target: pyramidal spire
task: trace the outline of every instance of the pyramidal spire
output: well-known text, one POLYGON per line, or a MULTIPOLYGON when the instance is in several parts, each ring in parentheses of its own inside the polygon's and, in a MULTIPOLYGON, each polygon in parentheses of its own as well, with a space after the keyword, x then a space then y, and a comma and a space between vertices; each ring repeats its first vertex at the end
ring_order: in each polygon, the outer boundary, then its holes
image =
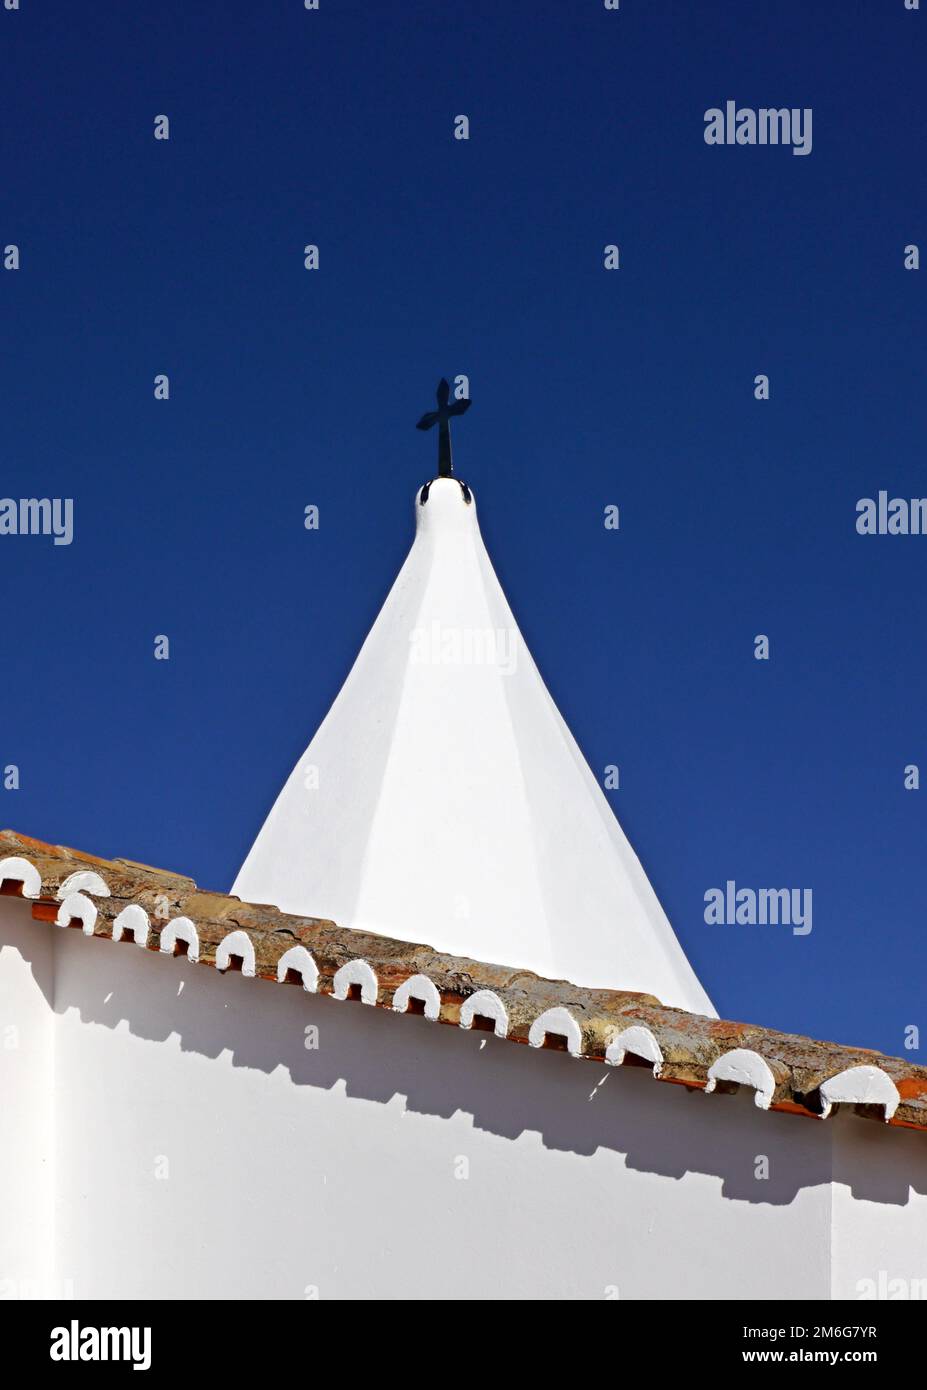
MULTIPOLYGON (((513 617, 482 540, 473 493, 450 473, 450 437, 438 447, 447 467, 415 497, 416 532, 413 546, 336 700, 281 791, 231 890, 245 900, 271 903, 288 912, 328 917, 342 925, 424 943, 442 951, 516 967, 586 986, 650 992, 667 1005, 714 1016, 711 1002, 695 975, 631 846, 544 684, 513 617)), ((422 420, 448 427, 439 387, 439 409, 422 420)))

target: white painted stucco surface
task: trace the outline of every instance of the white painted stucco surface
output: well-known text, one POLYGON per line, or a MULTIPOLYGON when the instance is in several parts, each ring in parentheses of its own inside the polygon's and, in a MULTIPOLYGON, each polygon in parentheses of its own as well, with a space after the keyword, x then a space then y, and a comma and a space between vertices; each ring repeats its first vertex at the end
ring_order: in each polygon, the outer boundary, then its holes
POLYGON ((54 1177, 55 1026, 52 1012, 54 936, 62 934, 53 928, 37 931, 26 902, 0 897, 0 1192, 4 1193, 0 1216, 0 1298, 52 1296, 55 1292, 53 1237, 54 1177))
POLYGON ((467 1031, 208 968, 30 920, 28 903, 0 898, 0 1022, 17 1021, 27 1045, 0 1052, 0 1182, 17 1195, 0 1226, 0 1277, 5 1287, 37 1277, 87 1298, 607 1298, 816 1297, 855 1296, 856 1281, 881 1269, 927 1275, 927 1152, 924 1135, 894 1131, 844 1114, 818 1122, 756 1109, 751 1092, 710 1096, 656 1083, 646 1069, 596 1065, 467 1031), (769 1181, 753 1176, 762 1155, 769 1159, 769 1181))

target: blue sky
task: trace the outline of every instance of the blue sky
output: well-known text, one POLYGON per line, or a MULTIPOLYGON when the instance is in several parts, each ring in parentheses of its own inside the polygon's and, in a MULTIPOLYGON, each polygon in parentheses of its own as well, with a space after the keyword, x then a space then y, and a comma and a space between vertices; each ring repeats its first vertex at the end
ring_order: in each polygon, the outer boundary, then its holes
POLYGON ((926 495, 923 273, 903 270, 903 247, 927 242, 923 169, 925 14, 892 3, 664 4, 506 0, 506 4, 232 3, 79 6, 23 0, 20 12, 0 11, 0 245, 19 245, 21 269, 0 272, 3 415, 1 495, 74 498, 75 541, 0 536, 4 624, 0 764, 20 767, 20 789, 0 791, 0 821, 42 838, 186 871, 207 887, 227 889, 273 798, 335 695, 411 541, 413 491, 433 470, 435 440, 413 429, 441 374, 469 376, 474 407, 456 430, 455 461, 478 495, 483 533, 529 646, 594 770, 618 763, 622 786, 608 795, 721 1014, 900 1053, 907 1025, 924 1026, 927 790, 904 790, 904 765, 927 767, 926 537, 856 535, 857 498, 926 495), (813 109, 813 149, 707 146, 703 112, 727 101, 813 109), (813 930, 705 925, 703 893, 731 879, 740 886, 812 888, 813 930), (153 660, 155 635, 171 637, 171 661, 153 660), (753 659, 755 634, 770 636, 771 660, 753 659), (170 375, 170 401, 153 399, 156 374, 170 375), (607 243, 621 247, 621 270, 603 269, 607 243), (303 269, 305 244, 320 246, 320 270, 303 269), (170 116, 170 141, 152 138, 156 115, 170 116), (770 400, 754 399, 755 374, 769 374, 770 400), (302 527, 307 504, 320 506, 319 532, 302 527), (622 509, 618 533, 602 526, 610 503, 622 509), (459 113, 470 116, 470 140, 452 138, 459 113))

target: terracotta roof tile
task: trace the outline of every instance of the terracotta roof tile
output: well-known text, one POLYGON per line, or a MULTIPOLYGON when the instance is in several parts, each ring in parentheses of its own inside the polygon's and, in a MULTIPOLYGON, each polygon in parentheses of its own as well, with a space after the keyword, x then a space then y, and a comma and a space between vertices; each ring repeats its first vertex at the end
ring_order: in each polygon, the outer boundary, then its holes
POLYGON ((191 878, 123 859, 107 860, 8 831, 0 831, 0 891, 23 884, 23 860, 33 867, 32 887, 33 916, 42 921, 61 920, 61 887, 76 872, 94 870, 104 881, 110 895, 66 892, 71 925, 97 937, 142 932, 146 948, 157 951, 175 939, 197 938, 191 957, 214 968, 224 940, 226 954, 247 956, 246 970, 268 981, 293 977, 291 961, 303 966, 305 987, 346 997, 365 986, 380 1007, 392 1007, 401 985, 400 1009, 411 999, 432 1014, 437 991, 439 1023, 461 1025, 461 1009, 473 996, 478 1025, 493 1026, 514 1042, 540 1044, 546 1023, 548 1046, 557 1027, 580 1038, 578 1055, 601 1064, 623 1055, 646 1058, 658 1080, 698 1088, 730 1089, 725 1074, 750 1075, 752 1065, 766 1090, 757 1103, 779 1111, 817 1117, 841 1099, 866 1118, 885 1117, 894 1126, 927 1130, 927 1069, 885 1054, 789 1034, 741 1022, 718 1020, 665 1007, 651 994, 583 988, 565 981, 544 979, 520 968, 442 954, 428 946, 341 927, 326 919, 284 914, 271 905, 246 903, 228 895, 200 890, 191 878), (547 1019, 531 1040, 531 1025, 551 1010, 566 1010, 547 1019), (709 1069, 731 1054, 732 1066, 719 1065, 710 1079, 709 1069), (286 953, 299 945, 311 959, 296 951, 280 966, 286 953), (125 913, 129 907, 142 909, 144 915, 125 913), (827 1081, 829 1101, 819 1093, 827 1081))

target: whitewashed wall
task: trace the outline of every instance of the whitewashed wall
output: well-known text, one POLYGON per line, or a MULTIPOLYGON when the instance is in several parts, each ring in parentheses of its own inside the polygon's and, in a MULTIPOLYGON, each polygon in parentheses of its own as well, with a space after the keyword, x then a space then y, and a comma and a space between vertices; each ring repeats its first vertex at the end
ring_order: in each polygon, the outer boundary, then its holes
POLYGON ((855 1280, 878 1268, 914 1269, 927 1247, 924 1190, 927 1136, 886 1131, 846 1115, 827 1123, 759 1112, 747 1094, 710 1096, 656 1083, 644 1069, 608 1069, 428 1022, 201 967, 30 921, 28 904, 0 899, 0 1020, 21 1018, 33 1043, 3 1056, 1 1179, 26 1195, 21 1210, 0 1234, 0 1278, 24 1279, 37 1270, 78 1297, 423 1298, 512 1297, 583 1298, 827 1297, 833 1280, 837 1295, 855 1297, 855 1280), (51 1170, 55 1174, 54 1261, 48 1255, 51 1170), (760 1154, 769 1158, 769 1181, 753 1177, 760 1154), (306 1049, 306 1026, 318 1028, 319 1049, 306 1049))
POLYGON ((31 920, 29 904, 0 896, 0 1194, 0 1298, 57 1296, 65 1291, 55 1287, 52 1230, 54 1199, 54 1091, 53 941, 50 932, 31 920))
POLYGON ((903 1130, 884 1135, 876 1125, 854 1123, 854 1116, 841 1113, 835 1117, 833 1133, 833 1271, 832 1290, 834 1298, 868 1297, 870 1284, 883 1298, 927 1300, 927 1134, 903 1130), (887 1145, 879 1142, 886 1138, 892 1141, 887 1145))

